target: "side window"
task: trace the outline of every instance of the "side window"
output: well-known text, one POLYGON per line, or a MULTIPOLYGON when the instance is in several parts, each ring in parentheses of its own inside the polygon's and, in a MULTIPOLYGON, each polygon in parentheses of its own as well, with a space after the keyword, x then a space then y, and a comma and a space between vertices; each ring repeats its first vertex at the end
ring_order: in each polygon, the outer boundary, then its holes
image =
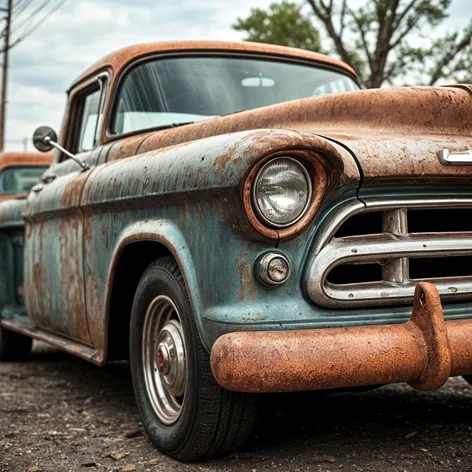
POLYGON ((83 97, 81 109, 80 128, 79 139, 76 152, 84 152, 92 150, 96 146, 99 120, 101 118, 100 107, 102 89, 98 89, 83 97))

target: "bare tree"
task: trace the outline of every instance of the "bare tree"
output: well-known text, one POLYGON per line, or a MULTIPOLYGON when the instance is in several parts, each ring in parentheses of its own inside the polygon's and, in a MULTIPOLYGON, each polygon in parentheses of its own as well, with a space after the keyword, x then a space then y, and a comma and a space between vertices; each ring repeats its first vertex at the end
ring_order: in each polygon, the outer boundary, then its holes
POLYGON ((385 82, 392 82, 401 75, 416 68, 428 76, 423 80, 433 85, 447 74, 452 75, 465 67, 464 54, 472 43, 472 24, 461 33, 457 32, 432 40, 424 35, 427 30, 431 33, 430 37, 435 35, 433 30, 447 17, 452 0, 366 0, 362 6, 355 7, 347 0, 307 0, 315 16, 323 26, 327 34, 332 40, 339 56, 358 71, 362 83, 365 87, 374 88, 379 87, 385 82), (415 47, 412 43, 416 41, 421 43, 415 47))

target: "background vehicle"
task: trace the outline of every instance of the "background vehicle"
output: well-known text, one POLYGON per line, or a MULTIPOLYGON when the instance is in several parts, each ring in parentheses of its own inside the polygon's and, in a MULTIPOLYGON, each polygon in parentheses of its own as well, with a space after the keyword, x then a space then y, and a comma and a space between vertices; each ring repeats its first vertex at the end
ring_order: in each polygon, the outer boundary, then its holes
POLYGON ((148 435, 161 451, 181 460, 195 460, 224 454, 245 442, 255 416, 259 392, 308 390, 371 385, 407 381, 419 389, 439 388, 450 376, 472 373, 470 302, 472 290, 469 258, 472 254, 471 221, 471 90, 468 86, 359 91, 354 71, 341 62, 306 51, 248 43, 178 42, 134 46, 110 55, 86 71, 71 88, 59 144, 55 132, 42 126, 33 138, 40 151, 56 147, 54 163, 29 196, 23 214, 25 221, 25 303, 28 316, 2 314, 0 348, 3 360, 26 354, 30 337, 42 339, 100 365, 109 360, 129 358, 138 407, 148 435), (443 315, 438 290, 445 302, 443 315))
POLYGON ((9 152, 0 154, 0 202, 16 196, 26 194, 37 181, 51 163, 52 159, 52 154, 46 154, 34 152, 9 152))
MULTIPOLYGON (((14 313, 24 314, 22 271, 23 259, 24 225, 21 215, 27 194, 33 185, 37 183, 40 177, 52 162, 52 153, 21 152, 0 153, 0 317, 10 316, 14 313)), ((26 352, 32 341, 26 340, 26 352)))

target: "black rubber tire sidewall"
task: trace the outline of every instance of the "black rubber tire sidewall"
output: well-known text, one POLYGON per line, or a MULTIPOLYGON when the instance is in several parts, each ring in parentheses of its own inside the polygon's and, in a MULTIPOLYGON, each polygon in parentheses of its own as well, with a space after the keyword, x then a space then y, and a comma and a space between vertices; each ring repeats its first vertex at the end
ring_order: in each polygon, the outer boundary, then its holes
POLYGON ((165 265, 152 264, 144 274, 139 284, 136 292, 132 310, 130 332, 130 362, 135 394, 143 425, 150 438, 159 450, 173 457, 178 458, 180 449, 184 448, 187 441, 192 432, 198 402, 199 372, 200 371, 198 350, 196 334, 196 328, 190 303, 185 289, 182 285, 165 265), (154 411, 147 397, 142 364, 142 330, 147 309, 154 298, 160 295, 166 295, 173 301, 177 308, 180 316, 185 338, 186 350, 188 361, 188 378, 186 396, 183 409, 179 418, 175 424, 169 426, 161 423, 154 411))

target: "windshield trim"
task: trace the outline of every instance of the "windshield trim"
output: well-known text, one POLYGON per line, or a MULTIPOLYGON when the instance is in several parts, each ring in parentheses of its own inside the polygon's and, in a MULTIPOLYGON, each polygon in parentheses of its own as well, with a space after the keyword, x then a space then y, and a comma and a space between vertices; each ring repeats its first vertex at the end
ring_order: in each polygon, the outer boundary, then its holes
MULTIPOLYGON (((361 88, 358 78, 347 70, 337 66, 319 61, 315 61, 298 58, 293 58, 286 56, 255 52, 247 53, 217 50, 213 51, 206 50, 202 51, 195 51, 180 53, 173 52, 165 53, 155 53, 130 62, 127 66, 123 68, 115 79, 113 89, 110 95, 111 101, 107 115, 107 119, 105 131, 106 139, 103 144, 123 139, 129 137, 152 133, 158 131, 164 131, 173 127, 169 126, 164 127, 160 126, 138 130, 120 134, 115 134, 112 129, 118 106, 119 95, 122 89, 123 83, 129 73, 135 68, 147 62, 154 62, 160 60, 164 60, 175 57, 182 58, 189 57, 196 58, 219 57, 226 57, 230 58, 235 57, 251 59, 265 60, 275 62, 284 62, 290 64, 306 65, 317 68, 336 72, 349 78, 360 88, 361 88)), ((205 121, 211 121, 220 117, 215 117, 205 121)))

